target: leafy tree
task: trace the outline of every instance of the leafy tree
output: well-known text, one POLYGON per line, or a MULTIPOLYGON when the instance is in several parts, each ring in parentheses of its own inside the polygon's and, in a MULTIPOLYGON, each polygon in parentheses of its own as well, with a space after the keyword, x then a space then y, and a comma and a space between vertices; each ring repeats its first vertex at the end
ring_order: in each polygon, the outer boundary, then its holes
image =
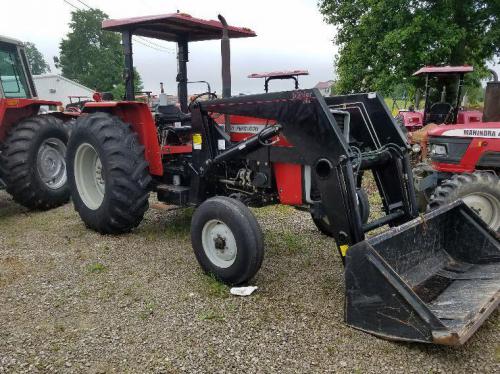
POLYGON ((35 44, 31 43, 32 42, 28 42, 24 44, 26 55, 31 72, 34 75, 38 75, 47 73, 51 71, 50 67, 47 63, 44 57, 40 51, 36 48, 35 44))
POLYGON ((412 77, 412 73, 424 65, 439 65, 443 64, 458 65, 468 64, 474 66, 478 72, 469 78, 468 86, 476 86, 479 79, 486 74, 486 63, 500 54, 500 1, 495 0, 319 0, 319 7, 327 22, 336 26, 338 31, 336 41, 340 47, 336 62, 336 67, 339 78, 336 91, 344 93, 354 91, 379 90, 387 94, 397 85, 404 85, 410 90, 423 85, 422 81, 412 77))
MULTIPOLYGON (((113 95, 115 100, 121 100, 124 98, 125 94, 125 86, 124 82, 120 82, 119 84, 115 85, 115 87, 110 91, 113 95)), ((141 78, 134 66, 134 90, 135 92, 139 92, 143 90, 143 83, 141 78)))
MULTIPOLYGON (((72 19, 70 23, 70 31, 66 38, 60 42, 60 55, 59 64, 65 77, 75 80, 84 85, 98 91, 111 91, 123 82, 123 70, 124 56, 120 41, 120 34, 101 30, 102 21, 109 17, 99 9, 88 9, 72 11, 72 19)), ((136 78, 139 83, 141 78, 136 72, 136 78)))

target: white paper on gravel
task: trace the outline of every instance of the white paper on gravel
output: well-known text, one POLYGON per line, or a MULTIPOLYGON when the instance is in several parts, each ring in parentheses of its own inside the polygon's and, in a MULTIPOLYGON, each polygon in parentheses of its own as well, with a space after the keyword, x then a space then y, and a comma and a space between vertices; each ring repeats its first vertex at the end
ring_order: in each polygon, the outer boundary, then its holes
POLYGON ((258 287, 256 286, 248 286, 244 287, 233 287, 230 289, 230 293, 233 295, 240 296, 248 296, 252 294, 258 287))

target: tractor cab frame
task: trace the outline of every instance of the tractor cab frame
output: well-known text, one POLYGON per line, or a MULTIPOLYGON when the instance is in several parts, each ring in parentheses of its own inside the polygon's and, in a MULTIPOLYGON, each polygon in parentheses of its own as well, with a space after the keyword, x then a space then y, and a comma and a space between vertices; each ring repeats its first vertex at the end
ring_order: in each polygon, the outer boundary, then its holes
POLYGON ((424 126, 429 123, 457 123, 459 110, 461 105, 465 74, 474 71, 473 66, 460 66, 454 67, 450 66, 440 67, 427 66, 417 71, 413 76, 425 75, 424 105, 423 122, 424 126), (432 79, 443 77, 450 77, 450 76, 458 78, 455 93, 454 103, 447 103, 445 88, 441 93, 441 98, 440 102, 431 102, 432 79))
POLYGON ((299 88, 299 84, 298 77, 301 76, 309 75, 309 72, 306 70, 295 70, 291 71, 280 71, 261 73, 255 73, 248 75, 248 78, 264 78, 264 89, 267 94, 269 90, 269 82, 273 80, 293 80, 295 84, 294 86, 297 91, 299 88))
POLYGON ((469 111, 461 109, 461 104, 463 97, 463 91, 465 74, 475 71, 472 66, 426 66, 414 73, 413 76, 425 76, 424 101, 424 106, 422 111, 418 110, 418 103, 416 103, 417 109, 401 110, 398 115, 402 123, 408 131, 412 132, 432 123, 437 124, 455 124, 460 123, 467 124, 481 121, 481 112, 473 110, 469 111), (447 100, 446 87, 443 85, 445 80, 456 80, 456 85, 453 94, 453 100, 447 100), (438 89, 440 93, 440 100, 433 99, 432 95, 438 89))
MULTIPOLYGON (((178 99, 182 113, 188 113, 188 89, 187 64, 189 60, 189 43, 193 42, 213 40, 220 40, 225 26, 220 21, 199 19, 184 13, 174 13, 169 14, 114 20, 104 20, 102 26, 104 30, 121 32, 125 58, 125 101, 135 101, 134 84, 133 55, 132 37, 134 35, 177 43, 177 65, 178 99)), ((252 37, 256 36, 255 32, 247 28, 227 26, 227 38, 233 38, 252 37)), ((230 73, 229 56, 222 58, 222 75, 230 73)))

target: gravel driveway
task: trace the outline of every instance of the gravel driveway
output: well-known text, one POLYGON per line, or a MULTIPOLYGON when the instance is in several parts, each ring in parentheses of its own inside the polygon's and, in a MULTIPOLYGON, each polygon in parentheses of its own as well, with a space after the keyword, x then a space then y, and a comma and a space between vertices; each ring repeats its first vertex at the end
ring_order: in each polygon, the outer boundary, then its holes
POLYGON ((190 210, 150 209, 140 227, 131 234, 116 237, 99 235, 85 228, 70 204, 48 212, 28 212, 14 203, 6 193, 0 191, 0 372, 88 372, 92 373, 237 372, 337 372, 360 373, 400 372, 431 373, 491 373, 500 371, 500 318, 497 310, 465 346, 454 348, 387 342, 348 327, 343 323, 343 277, 341 263, 332 240, 319 234, 306 213, 280 206, 255 210, 266 236, 267 251, 263 266, 253 283, 260 288, 251 297, 241 298, 229 295, 227 288, 201 273, 190 246, 189 235, 190 210))

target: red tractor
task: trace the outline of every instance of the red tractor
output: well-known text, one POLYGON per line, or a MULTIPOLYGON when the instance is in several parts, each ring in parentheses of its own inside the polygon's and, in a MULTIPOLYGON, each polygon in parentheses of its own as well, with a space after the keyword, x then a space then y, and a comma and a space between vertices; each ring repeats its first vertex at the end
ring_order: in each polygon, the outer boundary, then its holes
POLYGON ((103 29, 121 33, 125 55, 126 96, 124 101, 87 103, 72 131, 67 149, 68 179, 75 208, 86 225, 103 234, 125 233, 139 225, 148 207, 149 194, 154 191, 160 201, 184 207, 196 207, 191 222, 191 241, 198 263, 205 272, 228 284, 240 284, 250 281, 260 268, 264 257, 264 241, 261 228, 250 208, 284 203, 308 211, 321 222, 335 241, 345 267, 345 320, 352 327, 389 339, 456 345, 464 343, 500 303, 500 241, 481 219, 461 201, 448 204, 420 217, 413 187, 407 140, 395 122, 382 98, 376 92, 323 98, 317 88, 231 97, 229 38, 252 37, 256 34, 248 29, 228 26, 223 17, 219 16, 220 22, 201 20, 185 14, 173 14, 103 21, 103 29), (132 34, 178 43, 178 94, 180 109, 174 105, 159 107, 154 118, 146 103, 134 101, 132 34), (187 84, 188 43, 221 38, 222 72, 222 99, 207 91, 210 100, 194 100, 188 105, 187 84), (358 191, 364 171, 372 171, 386 215, 365 223, 358 191), (389 230, 368 238, 368 232, 387 225, 389 230))
POLYGON ((295 84, 294 87, 296 90, 299 89, 299 82, 298 80, 299 76, 305 76, 310 74, 307 70, 292 70, 290 71, 276 71, 264 73, 254 73, 249 75, 248 78, 259 79, 264 79, 264 90, 267 94, 269 91, 269 82, 273 80, 293 80, 295 84))
POLYGON ((420 129, 429 124, 456 124, 454 123, 468 124, 482 121, 481 120, 482 113, 475 110, 463 110, 461 106, 465 74, 472 72, 473 66, 427 66, 422 68, 413 74, 415 76, 425 75, 424 106, 423 110, 411 108, 399 111, 397 119, 405 128, 410 133, 420 129), (447 87, 453 87, 454 84, 454 92, 447 92, 447 87), (449 99, 453 96, 453 100, 449 99))
POLYGON ((487 84, 485 97, 484 112, 482 121, 474 121, 464 124, 441 125, 434 128, 428 132, 428 144, 431 164, 419 164, 414 170, 415 186, 423 209, 427 202, 430 209, 435 208, 446 204, 457 199, 461 199, 470 207, 495 231, 500 232, 500 82, 495 80, 487 84))
POLYGON ((48 209, 58 206, 67 202, 69 198, 65 157, 68 134, 64 122, 73 117, 58 112, 40 115, 39 111, 42 106, 59 107, 61 102, 37 100, 37 94, 28 65, 23 45, 20 41, 0 36, 0 186, 3 186, 16 202, 31 209, 48 209))

